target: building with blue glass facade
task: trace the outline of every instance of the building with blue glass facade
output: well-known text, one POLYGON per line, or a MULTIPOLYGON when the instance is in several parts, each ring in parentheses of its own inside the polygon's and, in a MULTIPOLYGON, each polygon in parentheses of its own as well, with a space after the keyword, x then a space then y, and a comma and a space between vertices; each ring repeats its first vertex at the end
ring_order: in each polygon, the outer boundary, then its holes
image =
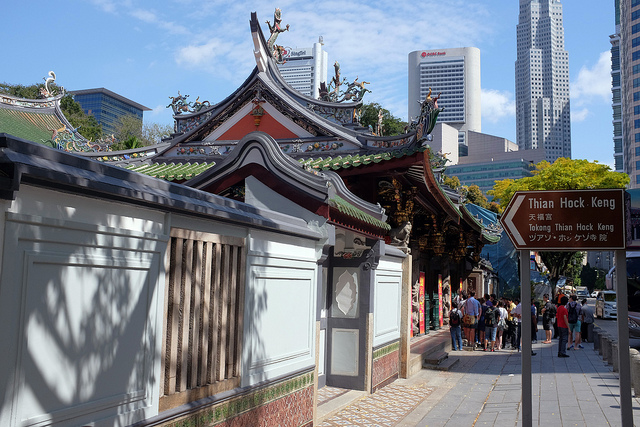
POLYGON ((486 196, 488 190, 492 190, 496 181, 507 179, 519 179, 524 177, 531 176, 536 164, 545 159, 545 150, 520 150, 517 144, 504 138, 478 132, 468 131, 468 144, 466 153, 453 152, 456 134, 454 129, 448 130, 448 124, 437 124, 433 133, 433 140, 430 144, 435 151, 440 151, 451 161, 447 165, 445 175, 450 176, 456 176, 462 184, 468 186, 477 185, 486 196))
POLYGON ((143 112, 152 110, 151 109, 104 88, 97 88, 73 91, 68 92, 73 95, 75 101, 79 103, 86 114, 94 116, 98 122, 102 125, 103 132, 108 135, 116 132, 116 126, 120 117, 132 115, 139 119, 142 127, 143 112))

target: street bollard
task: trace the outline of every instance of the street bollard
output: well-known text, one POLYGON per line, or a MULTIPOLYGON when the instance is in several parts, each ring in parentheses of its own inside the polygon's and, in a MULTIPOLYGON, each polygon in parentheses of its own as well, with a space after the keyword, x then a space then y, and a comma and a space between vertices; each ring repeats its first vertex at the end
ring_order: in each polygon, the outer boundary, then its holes
POLYGON ((600 328, 596 327, 595 327, 593 331, 593 339, 594 351, 598 351, 600 346, 600 335, 602 330, 600 328))
POLYGON ((600 355, 604 357, 602 358, 605 359, 604 349, 606 344, 606 339, 608 335, 606 332, 604 333, 602 333, 599 335, 600 341, 599 349, 598 350, 600 355))
POLYGON ((619 372, 619 356, 618 352, 619 350, 617 341, 613 341, 611 347, 612 351, 611 356, 611 360, 613 367, 613 372, 619 372))
POLYGON ((630 355, 630 364, 631 378, 632 388, 637 398, 640 391, 640 352, 636 349, 631 348, 629 351, 630 355))
POLYGON ((612 359, 612 350, 613 338, 609 335, 607 335, 605 340, 604 343, 604 347, 603 358, 607 363, 607 364, 611 365, 613 364, 612 359))

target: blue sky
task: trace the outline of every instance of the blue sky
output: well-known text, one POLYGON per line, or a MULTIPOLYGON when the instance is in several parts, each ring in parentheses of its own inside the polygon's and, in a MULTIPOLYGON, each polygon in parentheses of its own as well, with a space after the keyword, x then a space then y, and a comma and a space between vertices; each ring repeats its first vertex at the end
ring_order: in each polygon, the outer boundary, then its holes
MULTIPOLYGON (((515 140, 514 72, 518 0, 378 1, 359 0, 322 2, 283 0, 273 3, 238 0, 232 3, 218 0, 104 0, 24 1, 6 2, 2 7, 0 81, 28 85, 41 82, 50 70, 56 71, 57 83, 70 90, 104 87, 154 110, 145 113, 145 122, 172 123, 168 99, 179 92, 214 103, 225 98, 243 82, 255 66, 249 25, 250 13, 256 10, 264 32, 268 32, 265 21, 272 21, 275 7, 282 8, 283 24, 290 24, 290 31, 279 35, 278 43, 291 47, 310 47, 322 35, 330 64, 339 60, 343 77, 371 81, 365 101, 378 102, 397 116, 407 120, 407 55, 414 50, 475 46, 481 50, 482 100, 482 132, 515 140)), ((609 37, 615 30, 613 0, 564 0, 565 48, 569 52, 572 125, 572 157, 613 165, 609 37)))

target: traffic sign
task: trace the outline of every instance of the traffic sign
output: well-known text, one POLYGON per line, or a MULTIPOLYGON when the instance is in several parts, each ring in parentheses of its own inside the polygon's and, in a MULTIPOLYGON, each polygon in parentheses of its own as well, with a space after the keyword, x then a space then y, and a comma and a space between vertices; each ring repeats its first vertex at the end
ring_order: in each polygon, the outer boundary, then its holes
POLYGON ((501 223, 515 247, 520 250, 608 250, 625 249, 625 210, 623 189, 600 189, 596 190, 568 190, 522 191, 516 192, 500 219, 501 223))

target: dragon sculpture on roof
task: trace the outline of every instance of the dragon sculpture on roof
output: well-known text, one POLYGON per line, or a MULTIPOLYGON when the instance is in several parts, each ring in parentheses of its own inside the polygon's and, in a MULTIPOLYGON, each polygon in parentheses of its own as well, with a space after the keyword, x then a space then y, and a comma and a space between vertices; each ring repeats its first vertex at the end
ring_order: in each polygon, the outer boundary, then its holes
POLYGON ((284 46, 276 45, 275 43, 278 36, 281 33, 289 30, 289 25, 288 23, 284 29, 281 26, 282 19, 281 16, 281 10, 278 8, 276 8, 274 14, 274 23, 272 26, 269 20, 266 21, 270 31, 270 36, 267 42, 267 46, 272 55, 275 59, 277 63, 282 64, 285 62, 283 57, 284 55, 284 46))

